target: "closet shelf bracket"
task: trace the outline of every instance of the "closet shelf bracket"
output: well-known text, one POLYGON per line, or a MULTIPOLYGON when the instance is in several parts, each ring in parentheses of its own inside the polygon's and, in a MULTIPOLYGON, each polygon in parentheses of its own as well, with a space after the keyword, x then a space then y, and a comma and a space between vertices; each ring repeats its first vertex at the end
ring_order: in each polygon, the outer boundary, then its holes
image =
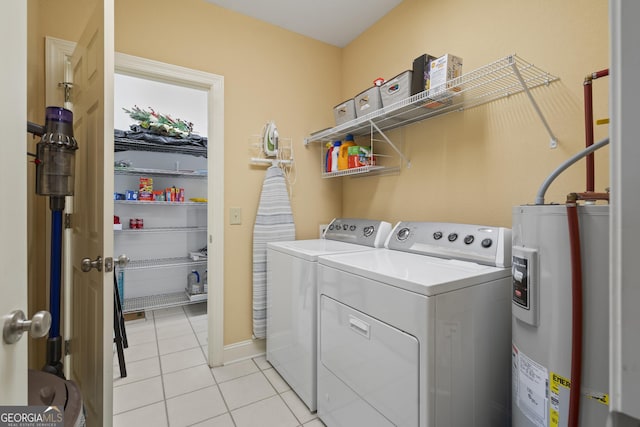
POLYGON ((411 163, 397 147, 387 136, 376 124, 373 120, 369 120, 371 127, 371 135, 373 135, 374 131, 380 134, 387 143, 405 163, 407 168, 410 168, 411 163))
MULTIPOLYGON (((534 109, 538 115, 548 133, 550 137, 550 141, 549 145, 551 149, 557 148, 558 140, 548 123, 544 115, 540 109, 535 99, 532 95, 528 86, 521 74, 515 61, 511 65, 513 69, 514 74, 521 84, 523 89, 530 101, 534 109)), ((552 79, 548 79, 545 85, 549 85, 552 79)))

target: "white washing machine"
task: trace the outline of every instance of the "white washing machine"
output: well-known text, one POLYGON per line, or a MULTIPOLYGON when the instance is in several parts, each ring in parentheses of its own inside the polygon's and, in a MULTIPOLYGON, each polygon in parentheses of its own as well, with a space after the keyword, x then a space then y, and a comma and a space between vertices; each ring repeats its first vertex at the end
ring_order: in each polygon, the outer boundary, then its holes
POLYGON ((316 410, 317 314, 317 260, 320 255, 333 254, 339 255, 352 252, 370 252, 382 248, 391 228, 391 223, 362 219, 334 219, 329 225, 322 239, 267 243, 267 328, 266 355, 267 359, 309 408, 312 412, 316 410))
POLYGON ((321 256, 318 261, 318 415, 328 427, 379 426, 463 427, 491 427, 510 426, 511 362, 511 233, 510 229, 463 224, 399 222, 391 233, 384 249, 374 252, 321 256))

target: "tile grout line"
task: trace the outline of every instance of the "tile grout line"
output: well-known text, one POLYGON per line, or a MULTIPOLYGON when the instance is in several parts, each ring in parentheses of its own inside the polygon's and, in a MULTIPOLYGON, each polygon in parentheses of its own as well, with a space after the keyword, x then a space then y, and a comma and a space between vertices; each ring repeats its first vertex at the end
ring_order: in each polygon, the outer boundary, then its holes
POLYGON ((156 345, 158 352, 158 356, 160 372, 162 391, 164 400, 163 400, 167 425, 170 427, 170 421, 168 411, 167 401, 165 388, 164 383, 164 377, 162 367, 162 358, 160 357, 160 353, 158 341, 158 336, 156 328, 156 318, 155 311, 152 311, 153 318, 154 324, 154 332, 156 339, 156 345))

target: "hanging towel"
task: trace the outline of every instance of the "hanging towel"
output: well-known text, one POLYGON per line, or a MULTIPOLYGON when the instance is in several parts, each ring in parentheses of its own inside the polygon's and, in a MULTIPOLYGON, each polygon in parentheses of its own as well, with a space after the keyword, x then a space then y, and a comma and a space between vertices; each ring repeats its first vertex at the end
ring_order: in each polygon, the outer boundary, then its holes
POLYGON ((284 173, 278 166, 271 166, 267 170, 261 193, 253 234, 253 332, 256 338, 266 338, 266 243, 276 241, 288 241, 295 240, 295 229, 284 173))

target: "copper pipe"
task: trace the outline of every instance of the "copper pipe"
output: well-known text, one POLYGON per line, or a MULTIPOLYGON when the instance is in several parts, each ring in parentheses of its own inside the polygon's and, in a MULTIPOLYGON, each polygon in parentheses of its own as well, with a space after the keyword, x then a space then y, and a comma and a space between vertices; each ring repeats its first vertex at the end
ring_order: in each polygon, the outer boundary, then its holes
POLYGON ((569 402, 568 427, 579 427, 582 364, 583 317, 583 297, 582 268, 580 248, 580 235, 578 215, 576 202, 578 198, 577 193, 568 194, 566 203, 570 245, 572 281, 571 286, 572 302, 571 379, 569 402))
MULTIPOLYGON (((590 147, 594 141, 593 116, 592 87, 592 80, 590 75, 586 77, 583 85, 584 91, 584 101, 585 123, 585 147, 590 147)), ((586 156, 586 191, 593 192, 595 185, 594 181, 595 169, 595 162, 594 155, 593 153, 586 156)))
POLYGON ((593 73, 592 74, 592 78, 595 79, 607 76, 609 75, 609 69, 602 69, 604 70, 597 71, 593 73))
POLYGON ((584 192, 580 193, 572 193, 576 195, 577 199, 578 200, 582 200, 591 201, 600 200, 609 201, 610 194, 608 193, 596 192, 584 192))
MULTIPOLYGON (((592 73, 586 76, 583 83, 584 93, 585 125, 585 147, 587 148, 591 146, 594 142, 593 115, 592 82, 592 80, 600 78, 609 75, 609 69, 604 69, 592 73)), ((589 154, 586 158, 586 192, 593 192, 595 185, 595 161, 594 154, 589 154)))

